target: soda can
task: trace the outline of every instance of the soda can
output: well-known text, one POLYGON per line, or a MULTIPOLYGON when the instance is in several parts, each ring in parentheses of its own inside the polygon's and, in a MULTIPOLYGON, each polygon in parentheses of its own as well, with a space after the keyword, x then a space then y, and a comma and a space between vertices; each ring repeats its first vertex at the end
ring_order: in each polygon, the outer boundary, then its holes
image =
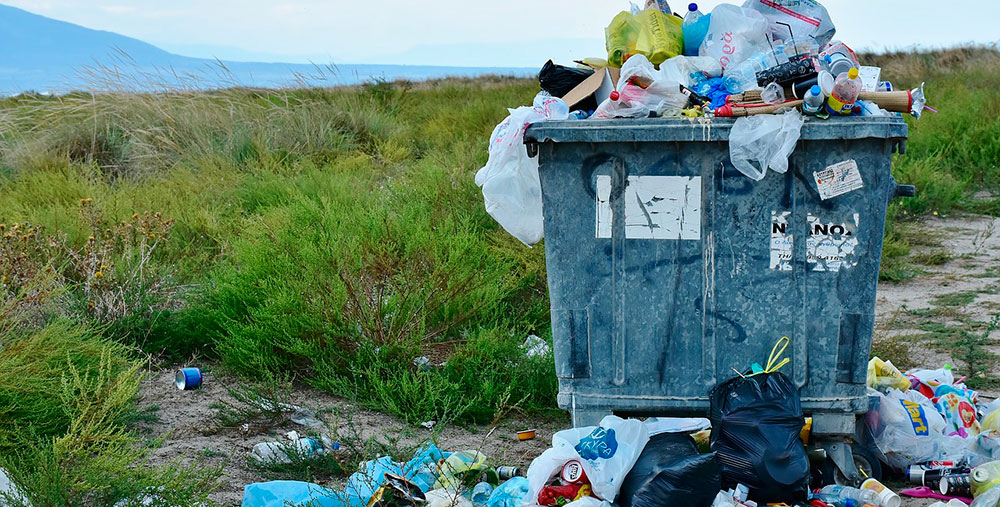
POLYGON ((942 477, 958 474, 968 474, 970 469, 962 467, 938 467, 932 468, 927 465, 914 465, 907 468, 907 476, 908 482, 916 485, 933 487, 939 483, 942 477))
POLYGON ((500 481, 506 481, 511 479, 522 475, 520 468, 515 466, 501 466, 496 468, 496 473, 500 481))
POLYGON ((582 484, 587 482, 587 477, 581 462, 578 460, 571 460, 566 462, 562 469, 561 476, 562 480, 568 484, 582 484))
POLYGON ((183 390, 192 390, 201 386, 203 378, 199 368, 191 367, 179 369, 175 376, 175 384, 178 389, 183 390))
POLYGON ((970 474, 954 474, 941 477, 939 483, 939 490, 941 494, 949 496, 955 496, 968 498, 972 496, 970 478, 970 474))

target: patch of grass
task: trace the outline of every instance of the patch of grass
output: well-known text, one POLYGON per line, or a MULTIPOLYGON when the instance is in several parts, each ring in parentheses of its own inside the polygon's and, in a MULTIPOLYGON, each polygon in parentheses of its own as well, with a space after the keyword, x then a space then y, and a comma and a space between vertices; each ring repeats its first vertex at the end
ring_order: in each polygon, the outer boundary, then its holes
POLYGON ((951 307, 963 307, 968 305, 975 301, 979 293, 975 291, 966 291, 954 293, 946 294, 934 297, 931 301, 931 304, 936 306, 951 307))
POLYGON ((921 253, 913 256, 913 261, 919 264, 930 266, 939 266, 945 264, 954 258, 953 254, 946 250, 933 250, 935 251, 921 253))
POLYGON ((918 337, 914 336, 907 337, 905 336, 895 337, 873 341, 871 347, 871 356, 880 358, 885 361, 890 361, 899 369, 904 371, 915 366, 910 354, 910 347, 912 343, 918 337))
MULTIPOLYGON (((217 430, 247 427, 247 432, 262 433, 287 421, 290 413, 295 409, 289 402, 292 386, 291 382, 272 377, 268 379, 260 379, 256 382, 240 384, 226 389, 233 402, 225 401, 213 403, 212 408, 217 409, 214 417, 217 430)), ((264 377, 270 376, 265 372, 264 377)))

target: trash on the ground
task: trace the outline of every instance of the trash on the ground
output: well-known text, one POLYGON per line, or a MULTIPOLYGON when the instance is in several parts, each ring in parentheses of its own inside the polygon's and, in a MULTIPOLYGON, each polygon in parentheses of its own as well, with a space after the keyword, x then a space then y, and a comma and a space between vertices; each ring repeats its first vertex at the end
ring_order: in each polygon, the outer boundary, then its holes
POLYGON ((188 367, 178 370, 175 376, 175 386, 180 390, 191 390, 199 388, 202 384, 203 377, 199 368, 193 367, 188 367))
POLYGON ((534 334, 528 336, 522 344, 521 347, 525 352, 525 357, 530 358, 543 357, 551 353, 551 347, 546 341, 534 334))
POLYGON ((517 476, 509 479, 504 482, 493 491, 487 503, 487 507, 519 507, 527 495, 530 488, 528 478, 517 476))
POLYGON ((429 370, 431 367, 431 362, 429 358, 425 356, 419 356, 414 359, 412 363, 419 370, 429 370))
POLYGON ((291 431, 286 434, 289 443, 275 441, 258 443, 252 449, 251 456, 261 463, 272 464, 290 463, 295 455, 304 457, 327 454, 340 446, 324 436, 317 438, 300 436, 297 432, 291 431))
MULTIPOLYGON (((283 507, 287 505, 308 505, 312 507, 344 507, 344 502, 338 497, 336 493, 317 484, 299 481, 281 480, 245 485, 241 507, 283 507)), ((352 507, 364 507, 365 504, 352 505, 352 507)))
POLYGON ((294 406, 295 410, 290 417, 291 421, 297 424, 311 428, 318 429, 325 428, 325 424, 318 418, 313 410, 304 407, 294 406))
POLYGON ((973 496, 977 497, 995 486, 1000 486, 1000 461, 992 461, 976 467, 971 470, 971 479, 970 490, 973 496))
POLYGON ((462 484, 463 478, 467 476, 467 472, 474 471, 481 471, 487 469, 487 456, 479 451, 473 450, 467 450, 452 453, 444 461, 439 464, 440 471, 440 475, 434 486, 436 490, 442 488, 454 491, 462 484))
POLYGON ((378 487, 369 500, 366 507, 410 507, 419 506, 428 502, 424 492, 414 483, 399 475, 386 472, 384 475, 385 479, 385 483, 378 487))
POLYGON ((766 364, 758 373, 741 374, 713 388, 709 396, 712 427, 711 450, 715 452, 722 467, 723 488, 742 484, 749 486, 752 499, 772 502, 804 500, 809 487, 810 475, 809 459, 799 437, 804 421, 798 390, 793 381, 779 371, 790 359, 781 357, 789 342, 789 338, 782 338, 776 343, 766 364))
POLYGON ((780 173, 786 172, 788 168, 788 159, 800 136, 804 118, 797 110, 791 110, 782 115, 757 115, 749 117, 738 118, 730 131, 730 156, 733 166, 745 175, 756 181, 762 180, 768 169, 780 173))
POLYGON ((437 424, 437 420, 429 420, 420 423, 420 426, 427 429, 431 429, 437 424))
POLYGON ((1000 486, 993 486, 986 490, 981 492, 974 500, 971 505, 973 507, 996 507, 1000 502, 1000 486))
POLYGON ((497 467, 495 471, 499 480, 502 481, 507 481, 516 477, 519 477, 523 475, 521 469, 515 466, 501 466, 497 467))
POLYGON ((958 499, 951 499, 946 503, 941 501, 932 503, 927 507, 965 507, 968 505, 962 501, 958 499))
POLYGON ((482 188, 487 212, 508 232, 530 247, 543 238, 543 224, 541 194, 537 159, 529 158, 523 144, 523 134, 528 125, 535 122, 550 120, 566 120, 569 116, 569 109, 565 102, 541 92, 535 99, 531 107, 521 107, 510 111, 510 115, 494 129, 490 139, 488 162, 477 172, 475 182, 482 188))
POLYGON ((711 424, 707 418, 683 418, 661 417, 649 417, 644 422, 651 437, 663 433, 696 433, 706 429, 710 428, 711 424))
POLYGON ((472 502, 467 498, 456 491, 452 491, 443 488, 439 488, 426 493, 427 507, 473 507, 472 502))
POLYGON ((5 469, 0 468, 0 507, 7 507, 13 505, 17 505, 20 507, 30 507, 29 500, 23 492, 12 480, 5 469), (11 505, 9 502, 15 502, 11 505))
POLYGON ((596 426, 568 429, 554 433, 552 440, 552 447, 533 460, 527 472, 529 492, 524 505, 559 505, 576 500, 585 500, 583 504, 604 505, 614 502, 623 479, 631 469, 649 439, 645 425, 639 420, 607 416, 596 426), (564 483, 562 476, 564 467, 571 461, 579 462, 586 477, 585 483, 564 483))
POLYGON ((928 486, 923 486, 915 488, 907 488, 899 491, 899 495, 915 498, 927 498, 943 500, 950 500, 954 499, 963 502, 963 505, 973 502, 972 498, 959 497, 955 498, 944 495, 939 492, 939 485, 935 485, 933 488, 928 486))
POLYGON ((815 491, 811 494, 811 498, 817 499, 828 504, 835 505, 844 505, 849 500, 854 502, 856 506, 872 505, 878 503, 878 496, 876 492, 868 489, 860 489, 848 486, 834 484, 825 486, 815 491))
POLYGON ((634 465, 622 482, 617 503, 620 507, 668 507, 674 505, 708 506, 717 495, 721 486, 721 471, 714 453, 700 454, 692 438, 682 432, 664 432, 651 437, 634 465))
POLYGON ((532 429, 527 430, 522 430, 517 432, 517 436, 519 441, 533 440, 536 436, 536 430, 532 429))
POLYGON ((864 481, 861 485, 861 489, 874 491, 877 496, 877 503, 878 507, 899 507, 901 503, 901 499, 900 496, 876 479, 870 478, 864 481))

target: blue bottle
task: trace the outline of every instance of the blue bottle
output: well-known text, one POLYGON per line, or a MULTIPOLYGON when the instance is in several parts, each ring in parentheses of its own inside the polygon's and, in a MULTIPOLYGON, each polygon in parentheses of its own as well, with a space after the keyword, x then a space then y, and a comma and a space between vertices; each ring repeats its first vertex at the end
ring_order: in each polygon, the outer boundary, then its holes
POLYGON ((684 44, 684 50, 683 54, 686 56, 698 56, 699 49, 707 34, 710 22, 710 15, 705 15, 700 12, 696 3, 691 3, 688 7, 689 11, 685 16, 682 25, 684 44))

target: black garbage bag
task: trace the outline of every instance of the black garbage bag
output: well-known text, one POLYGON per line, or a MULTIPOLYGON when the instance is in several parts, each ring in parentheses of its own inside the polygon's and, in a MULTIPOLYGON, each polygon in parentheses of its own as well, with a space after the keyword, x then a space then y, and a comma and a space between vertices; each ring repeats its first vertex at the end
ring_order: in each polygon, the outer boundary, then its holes
POLYGON ((732 488, 741 483, 750 487, 750 497, 759 502, 783 502, 792 503, 806 499, 810 477, 809 460, 799 435, 804 423, 798 390, 791 380, 779 372, 744 377, 736 377, 715 387, 710 393, 711 449, 716 455, 722 469, 723 490, 732 488))
POLYGON ((683 433, 665 433, 652 436, 634 465, 622 482, 616 504, 621 507, 709 507, 720 490, 721 472, 714 453, 700 454, 691 437, 683 433))
MULTIPOLYGON (((543 66, 539 73, 538 77, 541 89, 554 97, 562 97, 594 73, 591 69, 580 69, 554 64, 550 59, 543 66)), ((589 97, 571 109, 578 110, 596 110, 596 100, 589 97)))

